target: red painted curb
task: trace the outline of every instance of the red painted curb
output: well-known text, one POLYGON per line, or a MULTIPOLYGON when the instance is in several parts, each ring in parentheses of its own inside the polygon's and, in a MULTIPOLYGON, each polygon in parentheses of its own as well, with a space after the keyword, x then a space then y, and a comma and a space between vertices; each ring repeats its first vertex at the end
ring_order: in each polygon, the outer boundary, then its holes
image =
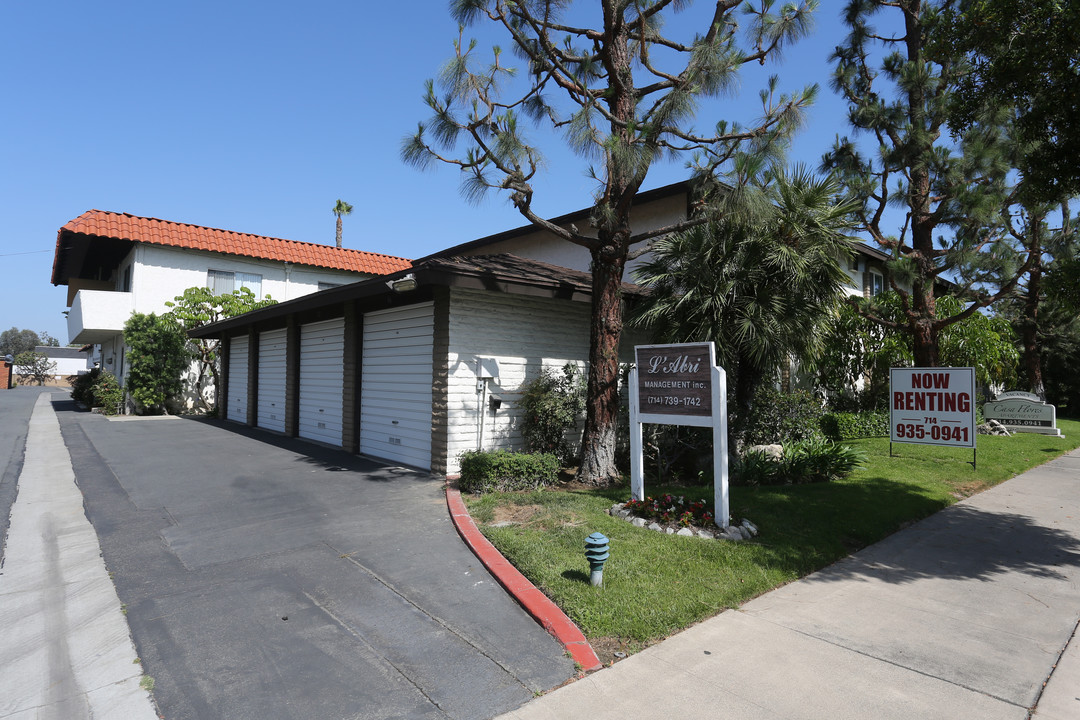
POLYGON ((601 666, 599 659, 580 630, 558 607, 519 572, 479 531, 462 501, 459 491, 446 485, 446 500, 451 517, 458 532, 466 544, 495 578, 544 629, 559 641, 582 668, 587 671, 598 670, 601 666))

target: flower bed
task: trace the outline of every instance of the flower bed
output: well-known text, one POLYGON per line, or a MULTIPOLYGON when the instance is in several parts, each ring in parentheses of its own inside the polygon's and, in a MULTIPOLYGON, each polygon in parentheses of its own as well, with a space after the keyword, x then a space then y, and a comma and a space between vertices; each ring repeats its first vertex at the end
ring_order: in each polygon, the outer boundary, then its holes
POLYGON ((662 524, 669 525, 676 524, 683 527, 697 526, 702 527, 708 527, 715 524, 713 513, 709 511, 706 502, 702 500, 687 503, 683 496, 677 496, 666 494, 657 498, 647 497, 643 500, 630 499, 622 506, 636 516, 648 520, 654 520, 662 524))

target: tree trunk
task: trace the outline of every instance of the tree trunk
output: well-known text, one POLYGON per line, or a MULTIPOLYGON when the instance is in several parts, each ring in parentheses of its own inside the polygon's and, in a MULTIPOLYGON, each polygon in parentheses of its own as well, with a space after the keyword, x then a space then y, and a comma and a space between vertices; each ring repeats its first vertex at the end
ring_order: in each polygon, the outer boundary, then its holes
POLYGON ((932 321, 920 320, 912 324, 913 346, 914 363, 915 367, 938 367, 940 363, 938 348, 938 330, 932 321))
POLYGON ((615 458, 618 409, 619 345, 623 321, 621 285, 626 258, 625 252, 618 243, 606 245, 592 252, 592 292, 590 365, 588 375, 588 401, 579 477, 581 481, 597 485, 607 484, 618 477, 615 458))
POLYGON ((336 222, 336 247, 341 249, 342 245, 342 216, 338 214, 336 222))
MULTIPOLYGON (((1045 402, 1045 393, 1038 342, 1038 314, 1040 301, 1042 268, 1041 259, 1037 259, 1030 272, 1024 306, 1024 314, 1021 321, 1022 363, 1025 381, 1029 390, 1045 402)), ((1037 251, 1041 252, 1041 248, 1036 247, 1037 251)))

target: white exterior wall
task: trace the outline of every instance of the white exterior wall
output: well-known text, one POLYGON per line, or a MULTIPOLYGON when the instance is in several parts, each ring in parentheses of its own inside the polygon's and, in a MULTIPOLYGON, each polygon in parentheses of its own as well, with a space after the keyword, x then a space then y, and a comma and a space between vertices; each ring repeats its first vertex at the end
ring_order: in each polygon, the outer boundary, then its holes
POLYGON ((126 263, 134 262, 132 285, 135 313, 160 313, 168 310, 165 303, 173 300, 189 287, 207 287, 207 270, 253 273, 262 275, 262 297, 269 295, 278 302, 303 296, 317 291, 319 282, 349 284, 372 276, 361 273, 312 268, 293 264, 289 269, 287 284, 285 263, 200 251, 156 246, 139 243, 120 266, 117 275, 117 287, 122 281, 126 263))
MULTIPOLYGON (((507 253, 589 273, 591 257, 587 249, 560 239, 548 232, 539 229, 530 233, 468 251, 468 255, 507 253)), ((686 196, 682 193, 634 207, 633 219, 635 232, 644 232, 678 222, 686 218, 686 196)), ((852 284, 844 290, 848 295, 864 296, 864 271, 869 267, 881 273, 880 261, 872 261, 864 254, 858 253, 858 269, 852 269, 849 262, 842 263, 852 284)), ((628 262, 623 280, 634 283, 633 270, 649 259, 651 255, 647 253, 628 262)), ((583 223, 578 223, 579 230, 584 230, 583 223)))
POLYGON ((89 353, 85 353, 81 357, 75 358, 62 357, 58 358, 49 358, 50 362, 55 363, 55 368, 51 373, 54 377, 58 378, 86 373, 91 366, 88 359, 89 353))
MULTIPOLYGON (((253 273, 262 275, 262 298, 268 295, 279 302, 317 292, 319 282, 349 284, 373 276, 363 273, 322 269, 292 264, 286 273, 286 263, 203 251, 166 247, 138 243, 118 266, 114 280, 118 291, 122 287, 125 270, 129 266, 133 267, 130 293, 80 290, 84 303, 94 303, 90 311, 100 313, 122 304, 122 312, 113 311, 103 322, 113 318, 121 328, 132 312, 162 314, 170 309, 164 303, 172 301, 190 287, 207 287, 207 270, 253 273)), ((123 345, 122 331, 110 337, 95 338, 101 345, 105 370, 117 375, 123 387, 125 373, 120 373, 120 356, 123 345)), ((78 300, 78 316, 74 325, 69 320, 69 327, 84 327, 83 310, 78 300)), ((189 405, 193 403, 193 398, 185 398, 189 405)), ((86 320, 93 322, 95 317, 86 320)))
MULTIPOLYGON (((569 361, 582 370, 586 369, 589 344, 589 303, 532 298, 488 292, 453 289, 450 296, 448 386, 447 392, 448 426, 447 472, 453 474, 459 471, 458 455, 477 448, 483 418, 483 450, 524 449, 519 427, 521 411, 517 404, 521 386, 539 375, 543 368, 559 371, 569 361), (497 361, 499 376, 488 382, 488 395, 494 394, 502 399, 502 407, 494 415, 486 405, 480 413, 481 393, 477 392, 477 361, 480 357, 497 361)), ((624 332, 620 355, 621 362, 632 362, 635 332, 624 332)))
MULTIPOLYGON (((481 247, 464 253, 470 255, 509 253, 519 256, 589 273, 591 259, 589 251, 585 248, 558 238, 546 231, 538 229, 534 232, 481 247)), ((646 232, 682 220, 686 215, 686 195, 679 194, 634 207, 632 218, 635 232, 646 232)), ((647 260, 648 255, 628 261, 624 281, 632 282, 631 270, 647 260)), ((586 220, 577 224, 580 231, 587 233, 586 220)))

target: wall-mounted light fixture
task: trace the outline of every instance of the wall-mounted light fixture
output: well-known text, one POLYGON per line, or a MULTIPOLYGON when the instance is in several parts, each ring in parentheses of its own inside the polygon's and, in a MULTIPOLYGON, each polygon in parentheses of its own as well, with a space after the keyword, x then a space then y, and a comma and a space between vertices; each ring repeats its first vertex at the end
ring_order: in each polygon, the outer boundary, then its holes
POLYGON ((418 283, 413 273, 409 273, 399 278, 386 281, 386 285, 395 292, 401 293, 410 291, 416 289, 418 283))

